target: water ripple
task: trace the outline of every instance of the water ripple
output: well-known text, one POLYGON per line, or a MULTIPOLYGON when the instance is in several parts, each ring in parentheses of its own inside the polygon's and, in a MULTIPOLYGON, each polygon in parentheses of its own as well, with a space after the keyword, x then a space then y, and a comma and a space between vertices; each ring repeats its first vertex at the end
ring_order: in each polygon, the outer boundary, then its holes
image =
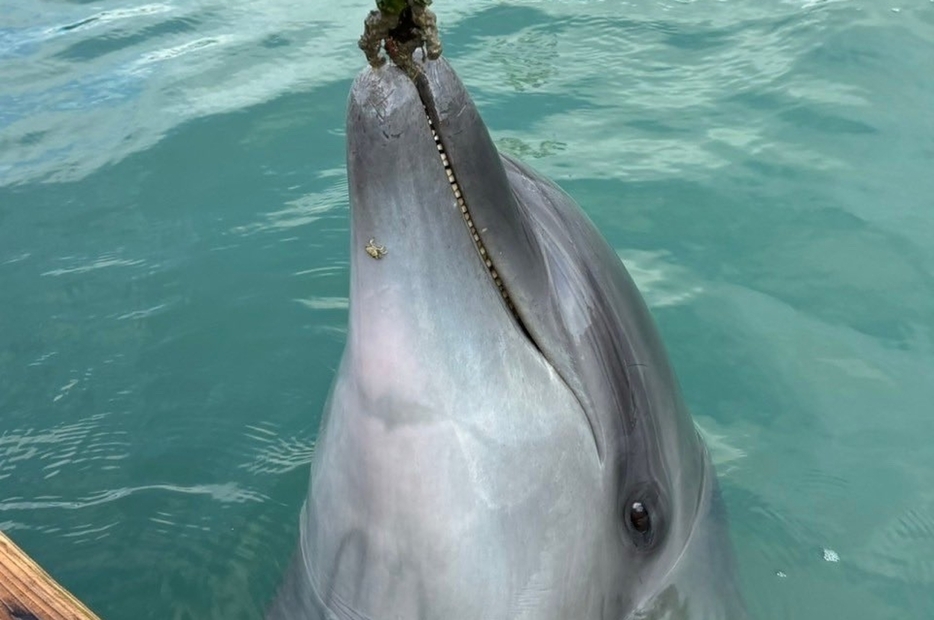
POLYGON ((325 190, 304 195, 286 203, 285 208, 262 214, 262 221, 235 227, 231 230, 231 234, 246 236, 261 233, 279 232, 310 225, 325 217, 333 214, 336 209, 347 203, 347 182, 342 169, 339 176, 333 171, 323 171, 318 176, 322 179, 327 179, 331 182, 325 190))
POLYGON ((279 430, 267 425, 253 425, 248 427, 247 436, 252 439, 256 450, 256 454, 253 459, 240 467, 254 474, 283 474, 309 464, 314 453, 315 445, 313 437, 309 436, 283 436, 279 430))
POLYGON ((0 511, 57 509, 78 510, 112 502, 143 492, 158 491, 188 495, 203 495, 221 503, 263 502, 269 499, 262 494, 241 488, 234 482, 224 484, 204 484, 188 486, 165 484, 156 484, 105 490, 80 499, 66 499, 39 497, 31 500, 20 498, 11 498, 0 502, 0 511))
POLYGON ((296 88, 325 84, 345 77, 361 64, 354 45, 360 21, 343 16, 366 14, 366 0, 354 0, 332 16, 309 4, 254 3, 238 7, 223 2, 147 4, 137 7, 116 7, 90 12, 85 8, 74 8, 75 18, 67 23, 42 23, 60 18, 35 12, 16 17, 17 27, 0 34, 0 54, 8 58, 0 67, 0 82, 8 86, 0 97, 0 187, 39 178, 61 181, 82 178, 102 166, 154 145, 171 129, 193 119, 265 102, 296 88), (198 24, 198 33, 186 34, 186 28, 166 26, 167 16, 177 24, 198 24), (75 44, 82 44, 80 65, 70 59, 75 44), (66 111, 79 123, 62 124, 62 113, 66 111))
MULTIPOLYGON (((108 463, 126 458, 129 445, 123 432, 100 427, 109 414, 98 414, 76 423, 60 425, 46 430, 8 430, 0 434, 0 480, 16 474, 19 464, 30 470, 38 462, 43 462, 41 469, 42 478, 47 479, 56 475, 66 467, 73 467, 88 463, 104 466, 108 463)), ((72 380, 61 388, 53 402, 57 402, 78 384, 79 380, 72 380)))
MULTIPOLYGON (((116 258, 109 255, 105 255, 96 259, 89 263, 82 264, 74 267, 54 269, 42 273, 41 276, 59 276, 73 274, 80 274, 100 269, 111 267, 133 267, 145 264, 144 260, 136 260, 116 258)), ((73 260, 71 259, 60 259, 63 260, 73 260)))
POLYGON ((684 304, 704 291, 702 284, 685 269, 672 263, 670 254, 662 251, 650 251, 627 249, 616 251, 650 307, 663 307, 684 304))

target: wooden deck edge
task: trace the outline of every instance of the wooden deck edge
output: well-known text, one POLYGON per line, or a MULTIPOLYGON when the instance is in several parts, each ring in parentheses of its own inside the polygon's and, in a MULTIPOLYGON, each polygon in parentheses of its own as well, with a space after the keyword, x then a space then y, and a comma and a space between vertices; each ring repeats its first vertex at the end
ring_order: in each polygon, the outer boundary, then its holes
POLYGON ((4 534, 0 531, 0 620, 100 620, 95 614, 51 577, 4 534))

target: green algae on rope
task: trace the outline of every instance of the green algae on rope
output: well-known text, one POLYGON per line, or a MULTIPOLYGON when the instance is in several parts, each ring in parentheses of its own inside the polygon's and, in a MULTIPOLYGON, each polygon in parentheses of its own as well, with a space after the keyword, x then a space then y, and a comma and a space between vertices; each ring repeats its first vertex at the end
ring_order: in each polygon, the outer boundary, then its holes
POLYGON ((364 33, 357 42, 372 67, 379 68, 385 63, 385 58, 380 53, 383 48, 394 64, 401 68, 413 79, 417 76, 420 70, 413 60, 413 54, 417 49, 423 48, 426 58, 433 60, 440 57, 442 50, 435 13, 428 8, 433 0, 377 0, 377 9, 369 13, 364 22, 364 33))

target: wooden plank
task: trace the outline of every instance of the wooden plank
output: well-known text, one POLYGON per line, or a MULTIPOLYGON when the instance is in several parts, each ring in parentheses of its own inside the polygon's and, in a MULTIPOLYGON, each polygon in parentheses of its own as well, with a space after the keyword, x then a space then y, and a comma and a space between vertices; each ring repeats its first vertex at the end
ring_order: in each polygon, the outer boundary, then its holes
POLYGON ((55 581, 4 534, 0 531, 0 620, 100 620, 88 608, 55 581))

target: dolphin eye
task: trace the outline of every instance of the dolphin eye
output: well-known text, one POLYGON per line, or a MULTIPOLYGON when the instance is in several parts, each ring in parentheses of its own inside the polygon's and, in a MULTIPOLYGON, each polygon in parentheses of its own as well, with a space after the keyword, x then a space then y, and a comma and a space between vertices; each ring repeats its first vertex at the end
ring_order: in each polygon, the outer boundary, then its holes
POLYGON ((637 501, 632 503, 629 509, 629 520, 630 524, 635 531, 641 534, 647 534, 651 528, 651 520, 648 510, 642 502, 637 501))
POLYGON ((628 541, 643 552, 650 552, 658 547, 661 541, 666 537, 668 529, 667 509, 668 505, 666 497, 657 485, 650 483, 644 483, 633 486, 625 498, 620 499, 618 516, 621 532, 628 541))

